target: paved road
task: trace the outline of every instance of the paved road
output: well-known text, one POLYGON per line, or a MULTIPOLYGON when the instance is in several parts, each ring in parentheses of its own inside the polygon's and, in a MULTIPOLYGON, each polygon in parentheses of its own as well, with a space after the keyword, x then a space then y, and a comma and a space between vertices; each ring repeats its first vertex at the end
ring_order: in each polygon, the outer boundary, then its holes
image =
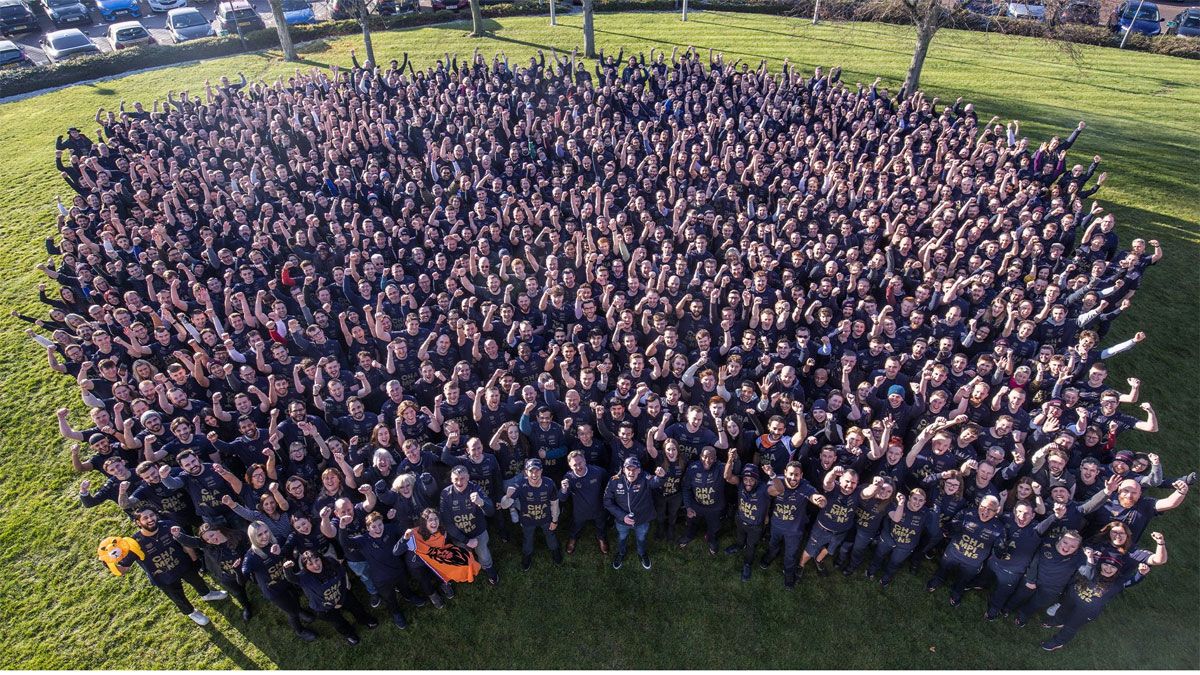
MULTIPOLYGON (((8 38, 19 44, 33 62, 39 64, 49 63, 40 46, 40 41, 43 35, 57 29, 39 8, 35 7, 34 12, 41 24, 38 31, 19 34, 8 38)), ((152 12, 146 2, 141 1, 142 17, 139 19, 159 44, 169 44, 173 42, 165 26, 166 14, 152 12)), ((95 24, 88 26, 77 26, 89 36, 103 52, 113 51, 113 47, 106 36, 109 24, 103 21, 93 8, 92 16, 95 24)), ((274 27, 274 20, 267 0, 251 0, 252 5, 258 14, 262 16, 267 27, 274 27)), ((191 4, 209 20, 213 20, 218 0, 191 4)), ((313 8, 318 20, 325 20, 328 16, 325 0, 312 0, 313 8)), ((82 0, 86 6, 91 6, 93 0, 82 0)), ((116 20, 119 21, 129 20, 126 16, 116 20)))

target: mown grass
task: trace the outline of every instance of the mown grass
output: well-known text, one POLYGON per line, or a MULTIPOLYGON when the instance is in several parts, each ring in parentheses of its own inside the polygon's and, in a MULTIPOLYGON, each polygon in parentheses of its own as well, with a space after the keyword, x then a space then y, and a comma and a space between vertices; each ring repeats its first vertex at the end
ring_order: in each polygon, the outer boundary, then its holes
MULTIPOLYGON (((905 575, 886 592, 860 578, 806 579, 795 594, 783 594, 778 568, 741 584, 733 560, 655 546, 655 569, 613 572, 587 543, 562 569, 552 569, 544 552, 529 575, 517 571, 513 546, 500 547, 502 586, 466 588, 444 613, 421 609, 406 634, 383 626, 352 650, 330 636, 313 645, 297 644, 275 610, 266 609, 247 627, 226 606, 206 631, 192 626, 140 577, 111 578, 93 558, 98 538, 127 530, 127 522, 113 509, 82 510, 74 496, 78 485, 53 422, 53 409, 69 403, 78 422, 83 409, 70 382, 53 376, 8 309, 38 312, 35 264, 46 257, 40 240, 52 231, 53 195, 67 191, 53 171, 53 138, 71 124, 91 132, 96 107, 115 108, 120 100, 149 102, 171 90, 201 90, 204 79, 244 71, 249 78, 284 76, 294 68, 265 53, 184 66, 68 89, 0 106, 0 264, 5 280, 0 286, 0 434, 0 663, 11 668, 204 668, 215 667, 366 668, 609 667, 654 668, 1194 668, 1200 665, 1198 498, 1153 525, 1167 534, 1172 562, 1124 597, 1062 653, 1045 654, 1036 647, 1043 630, 982 621, 983 603, 976 593, 957 610, 921 591, 924 580, 905 575)), ((1197 178, 1200 173, 1200 71, 1192 61, 1085 47, 1078 62, 1038 40, 946 31, 934 43, 922 84, 945 102, 962 95, 986 117, 1017 118, 1035 143, 1085 120, 1089 126, 1072 153, 1081 163, 1099 152, 1111 179, 1098 196, 1118 215, 1123 242, 1137 236, 1162 240, 1167 256, 1150 274, 1133 308, 1114 328, 1114 340, 1144 328, 1150 339, 1110 363, 1116 383, 1136 374, 1161 415, 1163 432, 1154 436, 1131 433, 1129 447, 1160 453, 1171 473, 1197 468, 1198 292, 1197 178)), ((811 24, 789 18, 703 12, 682 25, 673 14, 631 14, 598 16, 598 44, 611 52, 694 46, 777 68, 784 56, 800 67, 841 65, 850 83, 881 77, 894 88, 905 74, 912 37, 911 29, 871 24, 811 24)), ((493 21, 486 39, 469 40, 464 23, 376 35, 376 51, 382 60, 407 52, 422 66, 446 52, 501 52, 525 60, 539 48, 567 50, 582 43, 579 16, 563 16, 555 29, 542 17, 493 21)), ((303 68, 346 62, 358 41, 347 37, 309 54, 303 68)))

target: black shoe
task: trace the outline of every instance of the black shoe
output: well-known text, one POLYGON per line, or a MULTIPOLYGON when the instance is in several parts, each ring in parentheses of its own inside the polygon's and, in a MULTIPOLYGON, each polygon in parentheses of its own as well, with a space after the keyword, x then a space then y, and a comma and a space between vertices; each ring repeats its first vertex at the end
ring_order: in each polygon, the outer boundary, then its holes
POLYGON ((432 605, 437 609, 444 609, 445 604, 441 597, 435 592, 429 599, 432 605))
POLYGON ((886 575, 881 578, 879 583, 882 588, 887 588, 892 581, 892 576, 886 575))
POLYGON ((961 604, 962 600, 962 596, 957 594, 952 593, 949 598, 949 602, 952 607, 957 607, 961 604))
POLYGON ((369 629, 375 629, 380 625, 378 620, 372 617, 363 624, 369 629))
POLYGON ((355 635, 345 636, 345 641, 352 646, 356 646, 361 642, 359 636, 355 635))
POLYGON ((849 577, 853 574, 855 570, 848 566, 847 566, 842 569, 843 576, 849 577))
POLYGON ((769 555, 764 555, 759 564, 760 569, 768 569, 773 561, 774 557, 769 555))
POLYGON ((301 609, 297 612, 297 616, 301 622, 307 624, 311 623, 315 621, 315 616, 306 610, 301 609))
POLYGON ((371 594, 369 598, 369 603, 371 608, 377 608, 381 605, 382 599, 378 594, 371 594))
POLYGON ((716 556, 718 553, 718 547, 714 544, 710 544, 708 548, 709 555, 716 556))
POLYGON ((692 539, 692 537, 685 536, 679 540, 678 545, 679 548, 686 548, 692 539))
POLYGON ((805 569, 802 565, 796 569, 795 574, 795 579, 798 581, 802 579, 805 573, 805 569))
POLYGON ((1065 645, 1059 642, 1052 640, 1048 640, 1041 643, 1040 645, 1043 650, 1050 652, 1062 649, 1065 645))
POLYGON ((494 567, 485 570, 487 577, 488 583, 493 586, 498 585, 498 573, 494 567))
POLYGON ((822 562, 815 562, 815 568, 818 575, 822 577, 826 577, 829 575, 829 571, 828 567, 822 562))
POLYGON ((406 601, 411 604, 415 607, 423 607, 428 603, 426 599, 420 596, 412 595, 412 596, 404 597, 406 601))
POLYGON ((527 571, 531 568, 532 564, 532 556, 526 556, 522 558, 521 567, 522 571, 527 571))
POLYGON ((253 615, 253 610, 249 607, 244 607, 241 613, 241 617, 243 622, 249 622, 253 615))
POLYGON ((1000 613, 990 608, 985 612, 984 617, 986 621, 992 622, 999 617, 1000 613))
POLYGON ((613 569, 617 570, 621 569, 623 562, 624 554, 617 554, 614 558, 612 564, 613 569))
POLYGON ((1041 627, 1047 629, 1061 629, 1063 626, 1063 624, 1055 624, 1048 622, 1042 622, 1041 627))
POLYGON ((642 567, 647 570, 651 569, 652 565, 651 560, 648 555, 641 555, 640 559, 642 567))
POLYGON ((1027 624, 1027 619, 1021 616, 1017 616, 1014 620, 1014 625, 1019 628, 1024 628, 1027 624))
POLYGON ((930 580, 926 586, 926 591, 930 593, 934 592, 941 586, 941 582, 937 582, 936 580, 930 580))
POLYGON ((310 630, 306 629, 302 629, 295 632, 298 638, 306 642, 310 642, 315 641, 318 637, 316 633, 310 630))
POLYGON ((869 569, 865 571, 865 577, 870 580, 874 580, 876 577, 876 571, 869 569))
POLYGON ((789 591, 794 590, 796 583, 796 577, 793 575, 785 575, 784 584, 784 588, 789 591))
POLYGON ((561 549, 555 549, 552 553, 552 558, 553 562, 557 565, 561 565, 563 563, 564 557, 561 549))
POLYGON ((751 579, 752 568, 751 564, 746 563, 742 565, 741 577, 742 582, 747 582, 751 579))
POLYGON ((407 628, 408 624, 403 614, 401 613, 397 613, 392 615, 393 622, 399 629, 403 630, 407 628))
POLYGON ((735 544, 728 546, 724 549, 725 554, 729 555, 733 555, 739 552, 741 548, 735 544))
POLYGON ((455 592, 453 586, 449 583, 443 583, 440 588, 440 594, 446 599, 453 599, 455 596, 455 592))

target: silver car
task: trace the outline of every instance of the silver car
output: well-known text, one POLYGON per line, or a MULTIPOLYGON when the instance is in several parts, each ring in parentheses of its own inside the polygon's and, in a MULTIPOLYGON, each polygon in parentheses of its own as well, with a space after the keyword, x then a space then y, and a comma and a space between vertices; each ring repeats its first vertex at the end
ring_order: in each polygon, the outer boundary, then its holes
POLYGON ((214 32, 210 23, 198 9, 188 7, 169 10, 166 25, 174 41, 178 43, 200 38, 213 36, 214 32))
POLYGON ((54 31, 47 34, 41 39, 41 47, 50 61, 55 62, 61 61, 71 57, 87 54, 100 54, 101 50, 90 38, 79 29, 72 28, 54 31))

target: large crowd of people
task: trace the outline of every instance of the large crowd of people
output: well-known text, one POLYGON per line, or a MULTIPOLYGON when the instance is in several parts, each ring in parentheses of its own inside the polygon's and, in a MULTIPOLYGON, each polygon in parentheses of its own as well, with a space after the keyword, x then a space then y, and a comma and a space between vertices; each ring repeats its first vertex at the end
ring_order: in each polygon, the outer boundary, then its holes
POLYGON ((73 196, 60 202, 41 294, 50 316, 26 318, 52 369, 75 380, 90 414, 84 422, 57 411, 84 507, 126 511, 140 555, 130 551, 118 568, 138 567, 186 616, 206 625, 183 583, 211 603, 234 596, 248 621, 258 605, 282 611, 299 637, 313 641, 320 618, 352 645, 380 607, 403 629, 417 606, 446 607, 457 583, 500 583, 496 558, 520 549, 520 570, 597 547, 623 575, 670 547, 704 547, 730 575, 772 574, 786 590, 831 574, 864 577, 885 588, 909 568, 957 606, 971 590, 986 594, 986 618, 1045 624, 1041 647, 1058 650, 1120 594, 1168 560, 1166 542, 1151 520, 1181 504, 1196 476, 1149 453, 1159 422, 1137 379, 1113 382, 1105 362, 1141 343, 1144 333, 1108 335, 1163 252, 1157 240, 1120 241, 1114 216, 1090 199, 1106 182, 1099 156, 1075 165, 1069 153, 1086 124, 1042 143, 1022 137, 1019 122, 981 121, 972 105, 845 81, 840 70, 769 68, 692 50, 601 57, 591 68, 575 54, 540 54, 526 62, 448 55, 425 71, 401 61, 303 72, 272 82, 225 79, 153 104, 98 111, 92 138, 74 127, 58 141, 57 164, 73 196))

